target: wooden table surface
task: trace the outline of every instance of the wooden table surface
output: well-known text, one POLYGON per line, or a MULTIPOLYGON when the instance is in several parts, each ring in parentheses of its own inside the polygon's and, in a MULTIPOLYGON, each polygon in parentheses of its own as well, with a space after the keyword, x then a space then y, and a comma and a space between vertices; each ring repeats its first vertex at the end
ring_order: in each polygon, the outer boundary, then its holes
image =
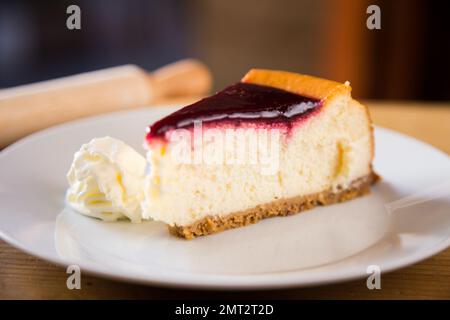
MULTIPOLYGON (((417 264, 382 276, 382 290, 367 290, 365 279, 344 283, 317 287, 282 290, 232 292, 234 291, 197 291, 160 288, 123 283, 84 274, 82 274, 82 290, 67 290, 66 285, 67 274, 64 269, 28 255, 0 241, 0 299, 101 299, 156 298, 163 299, 186 298, 206 298, 255 299, 266 298, 299 299, 303 298, 312 299, 318 298, 345 299, 450 299, 450 249, 417 264)), ((374 122, 379 125, 402 132, 427 142, 450 154, 450 103, 445 104, 384 102, 368 102, 374 122)))

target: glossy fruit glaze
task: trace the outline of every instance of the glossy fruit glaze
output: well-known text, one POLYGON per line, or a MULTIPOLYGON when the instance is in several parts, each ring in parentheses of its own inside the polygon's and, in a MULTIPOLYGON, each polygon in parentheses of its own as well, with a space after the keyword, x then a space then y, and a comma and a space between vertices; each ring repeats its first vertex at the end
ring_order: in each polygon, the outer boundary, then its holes
POLYGON ((159 139, 165 140, 166 133, 172 130, 183 128, 189 129, 196 123, 201 122, 203 126, 227 126, 240 127, 248 125, 260 127, 274 126, 283 127, 289 130, 300 120, 306 119, 318 111, 322 105, 321 100, 295 94, 287 91, 271 87, 239 82, 226 88, 218 93, 187 106, 158 121, 147 128, 147 142, 159 139))

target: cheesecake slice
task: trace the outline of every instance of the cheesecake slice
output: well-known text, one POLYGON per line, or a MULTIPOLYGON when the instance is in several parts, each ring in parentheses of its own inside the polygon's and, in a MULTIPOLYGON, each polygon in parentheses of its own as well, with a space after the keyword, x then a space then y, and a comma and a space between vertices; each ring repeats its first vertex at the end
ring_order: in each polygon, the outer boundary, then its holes
POLYGON ((350 85, 304 75, 280 71, 254 69, 248 72, 241 81, 213 95, 181 109, 153 124, 147 130, 146 143, 151 170, 145 181, 145 199, 142 205, 143 217, 161 221, 167 224, 171 233, 189 239, 251 224, 268 217, 291 215, 319 205, 328 205, 352 199, 368 193, 371 185, 376 179, 371 164, 374 153, 372 125, 367 108, 352 98, 350 85))

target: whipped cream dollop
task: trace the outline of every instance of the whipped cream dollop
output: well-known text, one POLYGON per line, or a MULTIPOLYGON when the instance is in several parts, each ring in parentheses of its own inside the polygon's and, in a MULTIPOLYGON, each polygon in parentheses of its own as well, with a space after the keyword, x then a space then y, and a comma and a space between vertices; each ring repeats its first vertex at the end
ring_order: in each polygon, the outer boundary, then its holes
POLYGON ((67 176, 70 187, 67 191, 66 198, 68 205, 80 213, 107 221, 115 221, 126 217, 136 223, 141 222, 141 209, 140 205, 143 198, 144 180, 147 162, 145 158, 128 145, 121 141, 110 137, 104 137, 94 139, 83 145, 79 151, 75 153, 73 161, 67 176))

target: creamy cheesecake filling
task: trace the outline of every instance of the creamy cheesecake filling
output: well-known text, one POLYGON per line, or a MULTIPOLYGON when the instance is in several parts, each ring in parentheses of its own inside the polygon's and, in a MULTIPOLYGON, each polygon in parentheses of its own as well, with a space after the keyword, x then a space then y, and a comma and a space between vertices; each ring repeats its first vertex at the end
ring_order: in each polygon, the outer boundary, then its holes
MULTIPOLYGON (((225 216, 234 212, 246 210, 265 203, 319 192, 329 189, 345 189, 353 181, 370 174, 372 151, 370 124, 365 108, 351 98, 349 93, 325 102, 321 111, 306 118, 298 118, 298 122, 291 120, 292 131, 289 139, 280 139, 279 164, 274 174, 261 175, 261 164, 226 164, 214 165, 179 163, 172 157, 174 144, 154 144, 148 154, 148 159, 151 163, 152 170, 145 183, 145 200, 143 204, 143 217, 162 221, 170 225, 187 226, 208 216, 225 216)), ((205 158, 214 156, 206 151, 205 158)), ((258 148, 257 154, 266 152, 258 148)))

